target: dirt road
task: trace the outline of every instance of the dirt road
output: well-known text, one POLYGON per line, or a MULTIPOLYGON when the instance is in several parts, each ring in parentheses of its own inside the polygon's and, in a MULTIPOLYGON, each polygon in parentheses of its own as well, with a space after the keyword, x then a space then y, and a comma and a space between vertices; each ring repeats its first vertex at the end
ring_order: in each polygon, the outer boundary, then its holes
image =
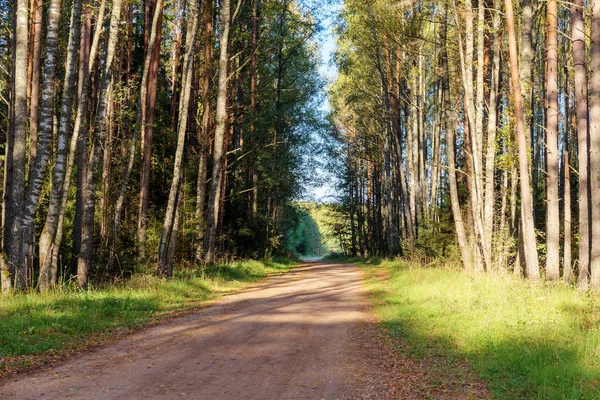
POLYGON ((55 368, 15 378, 0 387, 0 398, 13 399, 147 399, 164 398, 221 399, 342 399, 357 398, 360 387, 370 381, 356 365, 361 357, 353 343, 357 330, 368 318, 368 304, 361 285, 359 269, 349 265, 318 263, 308 263, 285 275, 271 278, 204 309, 160 325, 145 329, 117 343, 96 349, 90 353, 80 355, 55 368))

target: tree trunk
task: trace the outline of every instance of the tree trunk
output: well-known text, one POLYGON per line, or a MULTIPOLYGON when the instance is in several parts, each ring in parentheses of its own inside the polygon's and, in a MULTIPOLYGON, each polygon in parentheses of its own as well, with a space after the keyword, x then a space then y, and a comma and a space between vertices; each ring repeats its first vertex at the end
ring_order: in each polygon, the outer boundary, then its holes
POLYGON ((442 79, 442 85, 444 109, 444 116, 447 146, 446 147, 448 166, 448 172, 450 195, 454 222, 458 239, 458 243, 462 258, 463 264, 466 270, 470 271, 474 268, 471 254, 460 207, 456 177, 455 152, 455 141, 454 128, 452 122, 452 113, 450 95, 450 79, 448 63, 447 21, 445 19, 442 33, 442 51, 441 58, 443 78, 442 79))
POLYGON ((588 125, 588 89, 586 59, 586 34, 584 24, 584 17, 583 0, 574 0, 571 9, 571 19, 573 50, 574 76, 574 87, 576 107, 576 119, 578 147, 578 169, 579 229, 580 238, 579 245, 579 257, 578 261, 579 267, 578 286, 583 289, 588 287, 590 276, 591 227, 591 206, 589 172, 590 168, 589 151, 590 139, 588 125))
POLYGON ((518 61, 516 37, 514 25, 514 17, 511 0, 505 0, 506 15, 509 47, 509 51, 511 78, 511 83, 513 91, 518 143, 521 198, 522 216, 522 230, 521 235, 523 239, 525 262, 528 278, 535 280, 539 279, 540 275, 538 259, 534 224, 533 217, 533 208, 532 195, 529 180, 529 175, 528 156, 523 113, 518 61))
POLYGON ((213 59, 213 0, 205 0, 204 9, 204 65, 202 91, 202 122, 200 136, 201 153, 199 165, 197 185, 196 202, 197 238, 198 241, 195 254, 196 261, 200 262, 202 260, 206 226, 205 217, 208 164, 210 137, 209 129, 211 120, 211 104, 210 87, 213 71, 212 65, 213 59))
POLYGON ((11 252, 9 256, 9 262, 19 270, 26 271, 27 267, 31 263, 33 256, 32 250, 35 238, 35 228, 34 223, 49 157, 52 143, 54 107, 56 90, 55 86, 59 25, 61 14, 61 0, 52 0, 49 7, 48 22, 46 37, 46 48, 44 64, 44 81, 42 91, 40 114, 39 136, 37 140, 37 155, 34 159, 34 163, 29 173, 29 180, 23 208, 13 222, 13 229, 17 229, 21 233, 19 240, 11 240, 11 252))
POLYGON ((569 283, 573 282, 572 253, 572 210, 570 173, 571 165, 570 154, 571 120, 570 116, 571 112, 570 107, 570 89, 568 84, 569 76, 568 67, 565 67, 565 75, 567 84, 565 86, 565 106, 566 116, 565 129, 563 135, 563 152, 564 184, 564 202, 563 206, 564 224, 563 259, 563 280, 569 283))
MULTIPOLYGON (((600 0, 595 0, 591 1, 592 9, 591 39, 590 52, 590 67, 591 71, 589 101, 589 113, 590 145, 589 149, 590 159, 590 193, 600 193, 600 0)), ((600 196, 596 195, 591 197, 591 214, 593 218, 591 226, 591 236, 590 281, 591 285, 594 290, 600 290, 600 196)))
POLYGON ((560 275, 560 259, 559 255, 560 243, 559 179, 558 126, 558 20, 558 6, 556 0, 549 0, 547 6, 547 17, 546 78, 546 142, 547 172, 546 179, 547 201, 546 240, 547 251, 546 256, 546 280, 558 280, 560 275))
POLYGON ((67 49, 65 74, 62 100, 61 102, 56 154, 49 205, 44 226, 39 242, 40 273, 39 284, 39 289, 44 292, 54 286, 57 278, 51 267, 51 255, 54 250, 52 246, 56 233, 60 203, 65 175, 66 164, 70 127, 77 75, 77 60, 78 42, 81 32, 81 22, 82 0, 74 0, 72 9, 69 38, 67 49))
MULTIPOLYGON (((144 254, 144 244, 146 240, 147 224, 147 217, 149 201, 152 148, 158 78, 158 71, 160 60, 160 45, 162 30, 163 0, 157 0, 154 8, 150 35, 143 68, 140 95, 140 126, 142 142, 142 164, 140 190, 140 201, 138 217, 138 230, 137 235, 142 257, 144 254)), ((117 229, 121 211, 119 208, 115 218, 114 228, 117 229)), ((135 150, 136 132, 134 134, 132 149, 135 150)), ((129 173, 126 177, 123 187, 126 188, 129 173)), ((128 164, 127 170, 130 174, 131 169, 128 164)), ((124 200, 124 192, 119 200, 124 200)), ((134 150, 131 159, 133 160, 135 156, 134 150)))
POLYGON ((94 216, 96 195, 95 190, 102 145, 106 133, 107 125, 106 116, 107 108, 112 96, 110 89, 112 80, 113 63, 118 37, 122 0, 113 0, 106 54, 100 88, 97 114, 94 128, 93 147, 87 173, 87 177, 83 193, 83 208, 80 252, 77 265, 77 276, 79 286, 86 289, 89 281, 89 273, 92 267, 94 243, 94 216))
POLYGON ((227 111, 226 107, 227 101, 228 61, 229 61, 228 48, 230 24, 230 0, 222 0, 219 23, 220 39, 219 37, 220 47, 219 72, 217 99, 216 105, 214 150, 213 153, 213 166, 212 181, 210 187, 207 221, 207 230, 205 240, 205 264, 214 264, 215 260, 216 235, 219 218, 220 199, 221 195, 223 156, 223 146, 226 128, 227 118, 227 111))
MULTIPOLYGON (((250 125, 249 130, 252 143, 252 151, 257 152, 257 139, 255 135, 256 107, 256 87, 258 63, 258 18, 259 0, 253 0, 252 17, 252 34, 251 43, 252 47, 250 81, 250 125)), ((258 208, 258 175, 256 163, 256 155, 253 153, 251 157, 252 163, 250 172, 251 178, 252 190, 250 193, 250 213, 252 217, 256 216, 258 208)))
POLYGON ((193 71, 193 64, 195 47, 199 16, 197 0, 192 0, 189 5, 188 15, 191 17, 188 21, 183 68, 181 83, 181 96, 179 109, 178 132, 178 140, 175 158, 173 179, 171 185, 164 223, 158 251, 158 261, 157 274, 160 276, 171 277, 173 271, 169 267, 168 256, 171 237, 173 233, 178 196, 182 172, 182 167, 190 101, 193 71))
POLYGON ((16 0, 16 6, 14 36, 13 67, 13 87, 12 112, 13 116, 12 139, 7 143, 10 147, 7 162, 8 167, 6 171, 7 177, 10 181, 6 186, 10 189, 5 191, 5 204, 8 208, 5 212, 5 238, 4 251, 8 256, 8 266, 3 265, 2 282, 3 292, 7 292, 14 288, 20 289, 25 287, 26 281, 26 271, 22 270, 20 266, 10 262, 19 256, 14 253, 24 239, 23 234, 20 229, 20 220, 19 216, 24 206, 26 155, 27 125, 28 110, 27 105, 27 70, 28 48, 28 0, 16 0))
POLYGON ((500 0, 496 0, 493 21, 493 30, 492 61, 491 80, 489 90, 489 109, 488 113, 487 146, 485 161, 485 183, 484 216, 484 232, 486 239, 486 252, 489 258, 487 262, 490 269, 492 257, 492 246, 494 227, 494 204, 495 200, 494 189, 494 183, 496 152, 496 141, 498 125, 498 94, 501 68, 500 62, 502 47, 502 23, 500 11, 500 0))
POLYGON ((30 43, 31 58, 30 62, 31 70, 30 92, 29 115, 29 169, 33 168, 37 151, 38 128, 39 118, 40 96, 40 81, 41 69, 42 33, 43 17, 42 19, 43 4, 42 0, 31 0, 32 7, 31 11, 32 17, 32 21, 30 43))

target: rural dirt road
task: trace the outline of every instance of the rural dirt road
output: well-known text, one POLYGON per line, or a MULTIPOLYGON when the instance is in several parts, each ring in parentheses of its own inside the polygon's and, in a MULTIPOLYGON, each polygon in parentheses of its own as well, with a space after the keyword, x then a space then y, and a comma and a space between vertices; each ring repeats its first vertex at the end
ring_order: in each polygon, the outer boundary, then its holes
POLYGON ((428 367, 408 359, 400 359, 392 352, 374 318, 361 282, 361 273, 356 266, 314 262, 305 264, 284 275, 270 278, 201 310, 140 331, 114 343, 78 355, 53 368, 13 377, 0 383, 0 399, 204 399, 208 400, 275 399, 345 399, 470 398, 479 390, 462 382, 455 386, 444 384, 446 390, 425 396, 422 388, 433 387, 426 377, 428 367))

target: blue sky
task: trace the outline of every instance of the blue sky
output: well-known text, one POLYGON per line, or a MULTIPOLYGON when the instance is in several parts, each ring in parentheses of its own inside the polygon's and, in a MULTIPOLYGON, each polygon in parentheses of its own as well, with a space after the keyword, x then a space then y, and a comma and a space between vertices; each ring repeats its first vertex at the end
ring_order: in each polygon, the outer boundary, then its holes
MULTIPOLYGON (((331 61, 336 47, 336 37, 334 31, 334 21, 333 17, 329 17, 324 22, 325 31, 322 35, 321 50, 321 65, 319 69, 320 74, 324 77, 329 84, 335 81, 337 74, 337 70, 331 61)), ((317 201, 325 201, 327 196, 331 194, 331 189, 330 180, 326 183, 321 186, 314 186, 309 188, 312 195, 317 201)), ((325 116, 330 110, 327 96, 323 96, 323 102, 321 105, 321 110, 325 116)), ((326 8, 332 7, 335 11, 340 6, 336 5, 332 5, 326 8)))

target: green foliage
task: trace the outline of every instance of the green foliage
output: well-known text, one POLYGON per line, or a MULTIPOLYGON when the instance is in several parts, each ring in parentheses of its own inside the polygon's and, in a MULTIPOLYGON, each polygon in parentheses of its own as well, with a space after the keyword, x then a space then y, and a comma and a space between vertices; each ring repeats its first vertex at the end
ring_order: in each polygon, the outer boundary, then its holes
MULTIPOLYGON (((161 279, 149 274, 139 274, 122 284, 83 292, 72 286, 65 286, 54 292, 44 294, 34 293, 19 293, 3 298, 0 304, 0 358, 64 351, 81 345, 93 338, 118 330, 146 325, 168 313, 196 308, 208 300, 218 297, 269 275, 283 273, 295 265, 292 260, 274 259, 266 261, 247 261, 224 265, 217 265, 206 269, 204 278, 199 269, 179 270, 171 280, 161 279)), ((0 363, 0 373, 4 367, 0 363)))
POLYGON ((311 205, 304 203, 285 207, 280 216, 280 221, 281 229, 284 233, 284 249, 293 253, 306 256, 319 256, 326 253, 326 249, 323 244, 321 232, 318 225, 310 213, 311 205))
POLYGON ((597 399, 600 392, 600 360, 598 353, 600 342, 600 301, 596 296, 577 292, 565 285, 535 284, 502 273, 473 276, 454 268, 423 268, 414 263, 398 260, 384 262, 378 267, 364 267, 371 277, 368 282, 377 311, 384 325, 399 345, 398 351, 407 351, 412 356, 441 358, 444 363, 458 365, 467 359, 487 382, 496 399, 597 399), (390 279, 380 280, 382 270, 390 279))

